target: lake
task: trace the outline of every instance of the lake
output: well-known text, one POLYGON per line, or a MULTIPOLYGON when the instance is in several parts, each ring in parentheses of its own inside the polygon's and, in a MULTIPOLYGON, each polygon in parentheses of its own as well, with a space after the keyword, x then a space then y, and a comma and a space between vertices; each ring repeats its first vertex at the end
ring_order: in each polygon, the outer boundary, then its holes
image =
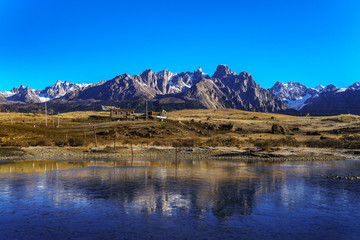
POLYGON ((245 163, 227 160, 147 161, 42 161, 26 160, 0 163, 0 239, 302 239, 360 239, 360 180, 330 179, 328 175, 360 175, 360 161, 303 162, 285 163, 245 163))

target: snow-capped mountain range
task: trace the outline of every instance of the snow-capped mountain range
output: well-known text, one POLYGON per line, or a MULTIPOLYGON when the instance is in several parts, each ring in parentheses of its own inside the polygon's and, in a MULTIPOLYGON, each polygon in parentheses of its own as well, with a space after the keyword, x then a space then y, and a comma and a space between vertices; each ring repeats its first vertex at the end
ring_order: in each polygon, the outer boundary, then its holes
POLYGON ((347 88, 338 88, 331 84, 325 87, 320 85, 314 88, 308 88, 304 84, 293 82, 284 83, 278 82, 270 89, 265 89, 258 85, 248 72, 235 73, 226 65, 219 65, 212 76, 203 72, 200 66, 197 71, 176 73, 166 70, 155 72, 149 69, 137 75, 122 74, 110 80, 100 82, 96 84, 76 84, 65 81, 58 81, 53 85, 41 90, 36 90, 22 85, 18 88, 14 88, 10 91, 0 91, 0 102, 3 108, 16 111, 18 107, 23 109, 24 103, 31 105, 28 109, 41 109, 39 103, 51 101, 52 107, 58 107, 61 111, 80 110, 96 110, 98 104, 113 104, 121 106, 122 102, 124 107, 141 108, 144 99, 152 101, 160 110, 164 108, 170 109, 193 108, 232 108, 252 111, 275 112, 282 112, 292 114, 328 115, 346 113, 360 114, 360 83, 357 82, 347 88))
MULTIPOLYGON (((325 87, 320 85, 314 88, 309 88, 304 85, 300 83, 292 82, 285 83, 277 82, 273 87, 269 89, 271 91, 283 100, 289 107, 300 111, 306 107, 307 109, 317 101, 324 98, 325 96, 330 99, 334 97, 341 98, 341 96, 346 94, 353 93, 360 95, 360 83, 357 82, 347 88, 338 88, 332 84, 325 87)), ((323 103, 326 104, 326 102, 323 103)))
POLYGON ((0 96, 7 101, 12 102, 35 103, 45 102, 62 97, 68 93, 73 91, 85 89, 87 87, 92 86, 89 84, 77 84, 71 83, 67 81, 62 81, 58 80, 54 85, 47 87, 43 90, 32 89, 23 85, 22 84, 19 88, 15 87, 9 91, 0 91, 0 96))

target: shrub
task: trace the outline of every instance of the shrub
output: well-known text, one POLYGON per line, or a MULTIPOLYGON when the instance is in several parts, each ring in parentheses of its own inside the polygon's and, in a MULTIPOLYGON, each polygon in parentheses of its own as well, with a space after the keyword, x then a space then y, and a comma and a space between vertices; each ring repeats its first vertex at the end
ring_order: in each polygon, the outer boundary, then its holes
POLYGON ((245 144, 244 143, 244 142, 234 137, 211 137, 213 138, 209 138, 205 143, 205 146, 214 147, 226 146, 227 147, 239 147, 245 144))
POLYGON ((297 147, 300 145, 298 141, 293 137, 291 136, 287 136, 287 137, 279 139, 274 139, 256 140, 251 140, 251 143, 253 143, 255 147, 259 147, 260 149, 264 151, 268 151, 272 148, 277 147, 285 147, 283 146, 292 147, 297 147))
POLYGON ((34 140, 30 142, 29 143, 30 146, 51 146, 52 144, 53 143, 49 140, 45 139, 38 139, 34 140))
POLYGON ((172 142, 172 146, 175 147, 197 147, 201 146, 201 142, 199 138, 192 138, 188 139, 176 139, 176 140, 172 142))
POLYGON ((83 138, 69 138, 68 141, 69 146, 73 147, 84 146, 85 143, 83 138))

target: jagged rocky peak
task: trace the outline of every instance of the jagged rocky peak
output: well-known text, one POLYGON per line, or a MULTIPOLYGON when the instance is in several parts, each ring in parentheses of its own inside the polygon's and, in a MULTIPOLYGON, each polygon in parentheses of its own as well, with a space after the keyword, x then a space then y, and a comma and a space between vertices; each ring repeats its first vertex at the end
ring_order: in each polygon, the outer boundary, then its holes
POLYGON ((325 87, 321 85, 319 85, 315 87, 315 90, 320 91, 322 91, 325 87))
POLYGON ((229 75, 233 75, 233 73, 230 68, 226 65, 225 64, 222 64, 218 65, 216 70, 212 77, 212 78, 216 78, 221 79, 227 77, 229 75))
POLYGON ((21 87, 16 87, 12 88, 12 90, 10 92, 15 94, 19 92, 20 91, 22 91, 26 89, 27 88, 23 85, 19 86, 21 87))
POLYGON ((11 93, 15 94, 16 93, 19 91, 19 88, 15 87, 11 89, 10 92, 11 93))
MULTIPOLYGON (((250 74, 251 73, 249 73, 245 71, 241 72, 235 79, 240 78, 238 79, 244 83, 242 84, 248 85, 252 85, 250 86, 256 87, 257 85, 250 74)), ((237 81, 239 80, 234 80, 237 81)), ((235 75, 236 77, 236 74, 235 75)))
POLYGON ((148 78, 152 77, 153 73, 151 69, 148 69, 146 70, 140 74, 140 77, 143 79, 150 79, 148 78))
POLYGON ((244 78, 252 78, 252 77, 249 72, 244 71, 240 73, 239 76, 240 76, 244 78))
POLYGON ((329 85, 328 85, 322 90, 325 92, 332 92, 338 90, 338 89, 335 85, 331 84, 329 85))

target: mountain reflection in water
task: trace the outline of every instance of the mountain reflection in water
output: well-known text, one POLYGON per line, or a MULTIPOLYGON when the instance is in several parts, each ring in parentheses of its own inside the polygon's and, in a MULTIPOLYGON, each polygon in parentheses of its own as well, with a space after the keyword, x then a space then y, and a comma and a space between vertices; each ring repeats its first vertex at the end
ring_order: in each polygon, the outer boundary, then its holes
MULTIPOLYGON (((21 161, 0 163, 0 215, 0 224, 0 232, 11 238, 20 236, 11 231, 13 223, 22 226, 26 229, 28 221, 36 221, 40 224, 59 225, 68 235, 58 233, 58 237, 74 237, 74 233, 81 229, 82 222, 89 220, 91 225, 109 224, 114 226, 125 219, 134 224, 133 228, 139 227, 139 216, 144 226, 155 227, 151 224, 168 224, 169 219, 181 219, 186 231, 194 231, 193 227, 204 221, 212 230, 207 228, 198 230, 199 237, 206 237, 208 233, 221 234, 216 236, 227 236, 220 223, 231 224, 226 226, 232 236, 240 230, 244 233, 255 231, 258 237, 272 230, 272 224, 276 224, 280 234, 305 230, 293 225, 297 220, 299 224, 312 226, 319 230, 323 227, 339 227, 360 233, 359 227, 340 222, 342 217, 336 218, 338 212, 349 212, 347 217, 358 217, 359 197, 359 184, 341 181, 331 181, 322 175, 360 172, 360 164, 356 162, 300 163, 288 164, 249 164, 238 162, 214 160, 198 161, 73 161, 21 161), (255 224, 260 224, 263 228, 252 230, 255 224), (324 225, 323 218, 332 219, 324 225), (66 221, 76 224, 68 227, 66 221), (44 223, 44 213, 48 221, 44 223), (144 223, 147 218, 153 221, 144 223), (74 217, 76 212, 80 217, 74 217)), ((122 225, 126 234, 124 238, 135 238, 139 233, 129 233, 132 227, 126 228, 122 225)), ((333 236, 350 238, 355 235, 345 235, 337 231, 333 236)), ((146 233, 156 235, 167 229, 146 233)), ((175 238, 192 236, 190 232, 189 235, 179 235, 175 238)))

